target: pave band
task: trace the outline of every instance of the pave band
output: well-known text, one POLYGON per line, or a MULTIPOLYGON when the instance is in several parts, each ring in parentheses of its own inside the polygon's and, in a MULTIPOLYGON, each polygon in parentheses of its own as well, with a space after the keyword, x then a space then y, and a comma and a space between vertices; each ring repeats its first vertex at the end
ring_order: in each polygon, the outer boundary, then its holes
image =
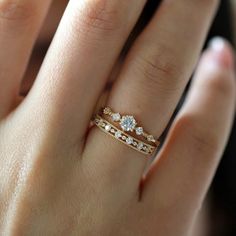
POLYGON ((156 145, 157 146, 160 144, 154 136, 144 131, 143 127, 139 126, 138 125, 134 117, 129 115, 125 115, 123 116, 119 113, 117 113, 113 112, 111 108, 107 107, 103 109, 103 114, 106 115, 110 116, 113 121, 115 122, 119 122, 121 129, 126 132, 130 131, 131 132, 135 131, 136 135, 141 136, 143 136, 147 141, 152 143, 156 145))
POLYGON ((132 148, 137 151, 147 155, 152 155, 156 149, 158 147, 155 145, 151 145, 147 143, 137 139, 129 135, 116 127, 110 123, 110 122, 103 118, 99 115, 95 115, 94 119, 93 120, 94 124, 104 132, 110 135, 116 139, 132 148))

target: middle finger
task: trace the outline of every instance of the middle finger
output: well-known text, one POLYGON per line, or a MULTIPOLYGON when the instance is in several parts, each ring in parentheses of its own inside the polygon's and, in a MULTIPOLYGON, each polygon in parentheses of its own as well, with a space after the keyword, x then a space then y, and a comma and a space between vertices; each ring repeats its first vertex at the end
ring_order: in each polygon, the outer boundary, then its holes
POLYGON ((133 0, 129 1, 123 0, 88 0, 82 1, 74 0, 70 0, 56 34, 47 54, 35 84, 32 89, 28 100, 30 104, 31 109, 36 106, 41 107, 44 111, 41 110, 49 120, 53 120, 53 124, 59 124, 57 130, 65 129, 71 140, 71 142, 79 144, 78 140, 82 141, 88 126, 94 107, 112 68, 126 40, 145 4, 146 0, 133 0))

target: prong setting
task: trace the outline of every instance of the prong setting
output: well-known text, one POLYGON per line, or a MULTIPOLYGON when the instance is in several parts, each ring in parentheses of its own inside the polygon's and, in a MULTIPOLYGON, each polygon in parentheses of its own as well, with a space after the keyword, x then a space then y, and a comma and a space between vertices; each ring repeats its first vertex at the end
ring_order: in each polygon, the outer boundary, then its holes
POLYGON ((125 115, 121 116, 121 115, 122 114, 113 112, 111 108, 107 107, 103 109, 103 114, 107 115, 111 117, 112 121, 117 122, 119 122, 119 124, 121 128, 124 132, 135 132, 137 136, 142 136, 149 142, 154 144, 158 146, 159 144, 159 143, 156 138, 152 135, 144 131, 143 127, 139 126, 134 117, 134 116, 129 115, 125 115))

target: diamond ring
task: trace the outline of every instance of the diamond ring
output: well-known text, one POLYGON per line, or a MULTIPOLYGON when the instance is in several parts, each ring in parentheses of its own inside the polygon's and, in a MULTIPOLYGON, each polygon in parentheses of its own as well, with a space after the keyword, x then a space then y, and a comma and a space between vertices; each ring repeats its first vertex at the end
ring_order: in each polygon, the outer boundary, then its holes
POLYGON ((152 155, 155 151, 157 147, 156 145, 151 145, 146 142, 144 142, 131 136, 119 129, 113 125, 107 120, 103 118, 99 115, 95 115, 93 122, 99 129, 113 137, 117 140, 125 144, 131 148, 141 153, 148 155, 152 155))
POLYGON ((123 115, 123 116, 119 113, 117 113, 113 112, 111 108, 107 107, 103 109, 103 114, 111 117, 112 121, 117 122, 119 122, 119 124, 122 130, 126 132, 135 132, 137 136, 142 136, 149 142, 154 143, 157 147, 159 144, 159 143, 156 138, 152 135, 145 132, 142 126, 139 126, 134 117, 130 115, 123 115))

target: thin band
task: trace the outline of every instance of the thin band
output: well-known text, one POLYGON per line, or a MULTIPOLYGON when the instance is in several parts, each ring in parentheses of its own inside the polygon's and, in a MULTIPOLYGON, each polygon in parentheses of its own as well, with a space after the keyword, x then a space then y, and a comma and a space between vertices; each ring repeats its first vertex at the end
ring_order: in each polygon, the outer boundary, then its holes
POLYGON ((103 118, 99 115, 95 115, 94 120, 93 119, 94 124, 104 132, 123 143, 137 151, 149 156, 153 154, 157 147, 158 146, 151 145, 147 143, 137 139, 129 135, 116 127, 110 123, 110 122, 103 118))
POLYGON ((122 117, 120 113, 114 113, 110 107, 105 107, 103 110, 103 114, 106 115, 110 116, 113 121, 115 122, 119 122, 120 125, 123 131, 131 131, 131 132, 135 131, 136 135, 141 136, 143 136, 147 141, 152 143, 158 146, 160 143, 154 136, 144 131, 143 127, 139 126, 133 116, 127 115, 123 116, 122 117))

